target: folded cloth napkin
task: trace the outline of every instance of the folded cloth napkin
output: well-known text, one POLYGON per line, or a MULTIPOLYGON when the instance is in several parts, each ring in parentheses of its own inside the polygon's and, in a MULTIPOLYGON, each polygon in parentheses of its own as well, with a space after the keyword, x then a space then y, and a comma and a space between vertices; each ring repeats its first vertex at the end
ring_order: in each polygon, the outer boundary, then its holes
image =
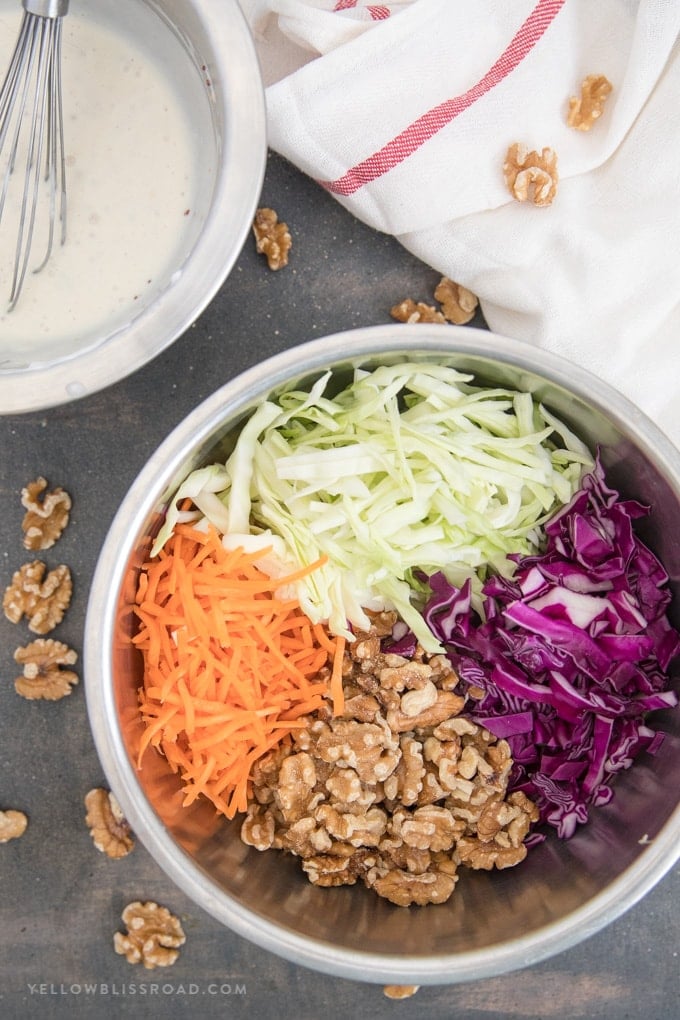
POLYGON ((680 4, 663 0, 408 0, 378 4, 355 0, 240 0, 258 46, 265 81, 270 146, 330 191, 348 210, 375 229, 395 235, 404 247, 442 274, 475 292, 491 330, 545 347, 583 365, 630 397, 680 446, 680 139, 676 113, 680 96, 680 4), (556 154, 559 180, 553 203, 543 206, 513 198, 502 170, 508 149, 516 141, 540 153, 546 146, 556 154), (583 79, 604 74, 613 88, 590 131, 576 130, 566 123, 570 97, 580 97, 583 79))

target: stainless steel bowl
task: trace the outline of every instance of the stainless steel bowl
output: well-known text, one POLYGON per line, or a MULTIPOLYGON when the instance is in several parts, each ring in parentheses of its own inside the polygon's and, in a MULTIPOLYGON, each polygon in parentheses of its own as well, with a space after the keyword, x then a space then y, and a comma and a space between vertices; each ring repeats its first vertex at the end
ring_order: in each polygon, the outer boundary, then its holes
POLYGON ((669 734, 657 756, 641 760, 619 778, 613 803, 592 813, 592 821, 567 842, 551 838, 533 850, 518 868, 496 873, 466 873, 446 905, 406 909, 390 905, 362 887, 325 890, 310 886, 295 861, 276 852, 260 853, 241 844, 238 823, 215 822, 213 810, 199 804, 183 810, 177 783, 161 757, 146 756, 142 772, 134 766, 140 727, 135 699, 141 668, 130 643, 132 620, 126 606, 134 587, 137 568, 174 486, 194 467, 225 456, 244 417, 269 394, 286 383, 312 379, 329 366, 340 368, 416 357, 443 360, 475 375, 480 382, 531 390, 593 446, 600 445, 609 480, 623 492, 652 504, 643 536, 668 568, 676 594, 680 580, 680 454, 636 407, 597 378, 553 355, 476 329, 420 325, 367 328, 331 336, 284 352, 237 377, 205 401, 168 437, 129 490, 106 539, 91 590, 85 646, 85 686, 92 728, 103 767, 130 823, 159 865, 199 906, 244 937, 292 961, 339 976, 378 983, 446 984, 488 977, 531 964, 585 939, 631 907, 672 867, 680 854, 680 710, 656 715, 657 724, 669 734))
MULTIPOLYGON (((253 41, 237 0, 91 0, 85 11, 73 6, 68 18, 95 18, 127 32, 170 72, 194 132, 196 192, 194 215, 174 258, 145 297, 134 302, 111 325, 72 339, 48 339, 41 357, 33 357, 30 350, 0 337, 0 413, 7 414, 51 407, 96 392, 137 370, 178 338, 201 313, 228 276, 250 230, 262 184, 266 158, 266 124, 263 86, 253 41)), ((134 209, 121 209, 121 217, 134 216, 134 209)), ((70 236, 66 244, 76 244, 79 238, 70 236)), ((29 278, 22 301, 26 299, 31 282, 29 278)), ((70 59, 66 48, 63 61, 70 59)))

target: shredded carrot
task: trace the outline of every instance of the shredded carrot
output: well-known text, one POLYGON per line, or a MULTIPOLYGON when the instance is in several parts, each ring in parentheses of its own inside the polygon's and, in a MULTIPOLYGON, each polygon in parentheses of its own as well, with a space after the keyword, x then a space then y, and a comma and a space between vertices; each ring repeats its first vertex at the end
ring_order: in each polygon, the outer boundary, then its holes
POLYGON ((275 581, 257 568, 256 561, 263 553, 246 553, 243 549, 225 550, 215 530, 199 531, 187 524, 178 524, 161 554, 143 565, 138 582, 134 609, 140 624, 133 641, 144 657, 144 680, 138 696, 144 728, 138 754, 138 767, 149 746, 164 754, 174 772, 180 773, 187 805, 202 794, 229 818, 247 809, 252 765, 265 754, 285 741, 329 698, 335 715, 343 713, 342 668, 345 640, 310 622, 295 599, 281 598, 278 592, 323 564, 323 560, 275 581))

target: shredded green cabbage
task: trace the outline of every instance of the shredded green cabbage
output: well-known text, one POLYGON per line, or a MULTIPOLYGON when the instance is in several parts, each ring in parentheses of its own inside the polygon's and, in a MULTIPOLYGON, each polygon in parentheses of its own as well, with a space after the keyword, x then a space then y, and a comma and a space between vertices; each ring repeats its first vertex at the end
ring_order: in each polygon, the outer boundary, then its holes
POLYGON ((528 393, 472 385, 472 377, 447 366, 425 363, 406 363, 355 372, 353 381, 334 396, 332 373, 325 373, 309 391, 289 391, 262 405, 246 424, 226 465, 193 473, 179 489, 154 548, 159 549, 175 526, 178 500, 189 495, 202 513, 225 535, 225 543, 269 550, 262 566, 274 577, 327 556, 327 562, 295 586, 295 594, 312 621, 326 621, 333 632, 351 637, 351 627, 368 628, 367 609, 395 608, 428 652, 441 648, 423 621, 418 605, 419 574, 440 571, 455 585, 472 575, 477 592, 490 571, 512 576, 511 554, 527 555, 539 550, 542 524, 579 489, 582 474, 594 464, 588 448, 528 393))

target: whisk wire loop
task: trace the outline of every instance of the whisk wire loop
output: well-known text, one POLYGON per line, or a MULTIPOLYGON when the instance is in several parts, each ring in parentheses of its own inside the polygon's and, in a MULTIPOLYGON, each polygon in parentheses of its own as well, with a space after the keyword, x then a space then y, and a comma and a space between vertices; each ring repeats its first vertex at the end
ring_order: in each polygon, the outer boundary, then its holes
POLYGON ((66 240, 66 188, 61 71, 61 17, 67 6, 64 0, 50 0, 36 4, 40 10, 55 10, 56 14, 31 13, 37 0, 24 0, 25 10, 15 49, 0 94, 0 156, 9 140, 9 147, 0 194, 0 226, 7 203, 11 178, 15 170, 19 152, 25 149, 26 159, 8 312, 14 308, 22 291, 29 264, 39 206, 44 202, 47 207, 47 232, 44 255, 33 272, 38 272, 44 268, 52 253, 57 217, 61 223, 60 244, 66 240), (43 178, 46 186, 41 188, 43 178))

